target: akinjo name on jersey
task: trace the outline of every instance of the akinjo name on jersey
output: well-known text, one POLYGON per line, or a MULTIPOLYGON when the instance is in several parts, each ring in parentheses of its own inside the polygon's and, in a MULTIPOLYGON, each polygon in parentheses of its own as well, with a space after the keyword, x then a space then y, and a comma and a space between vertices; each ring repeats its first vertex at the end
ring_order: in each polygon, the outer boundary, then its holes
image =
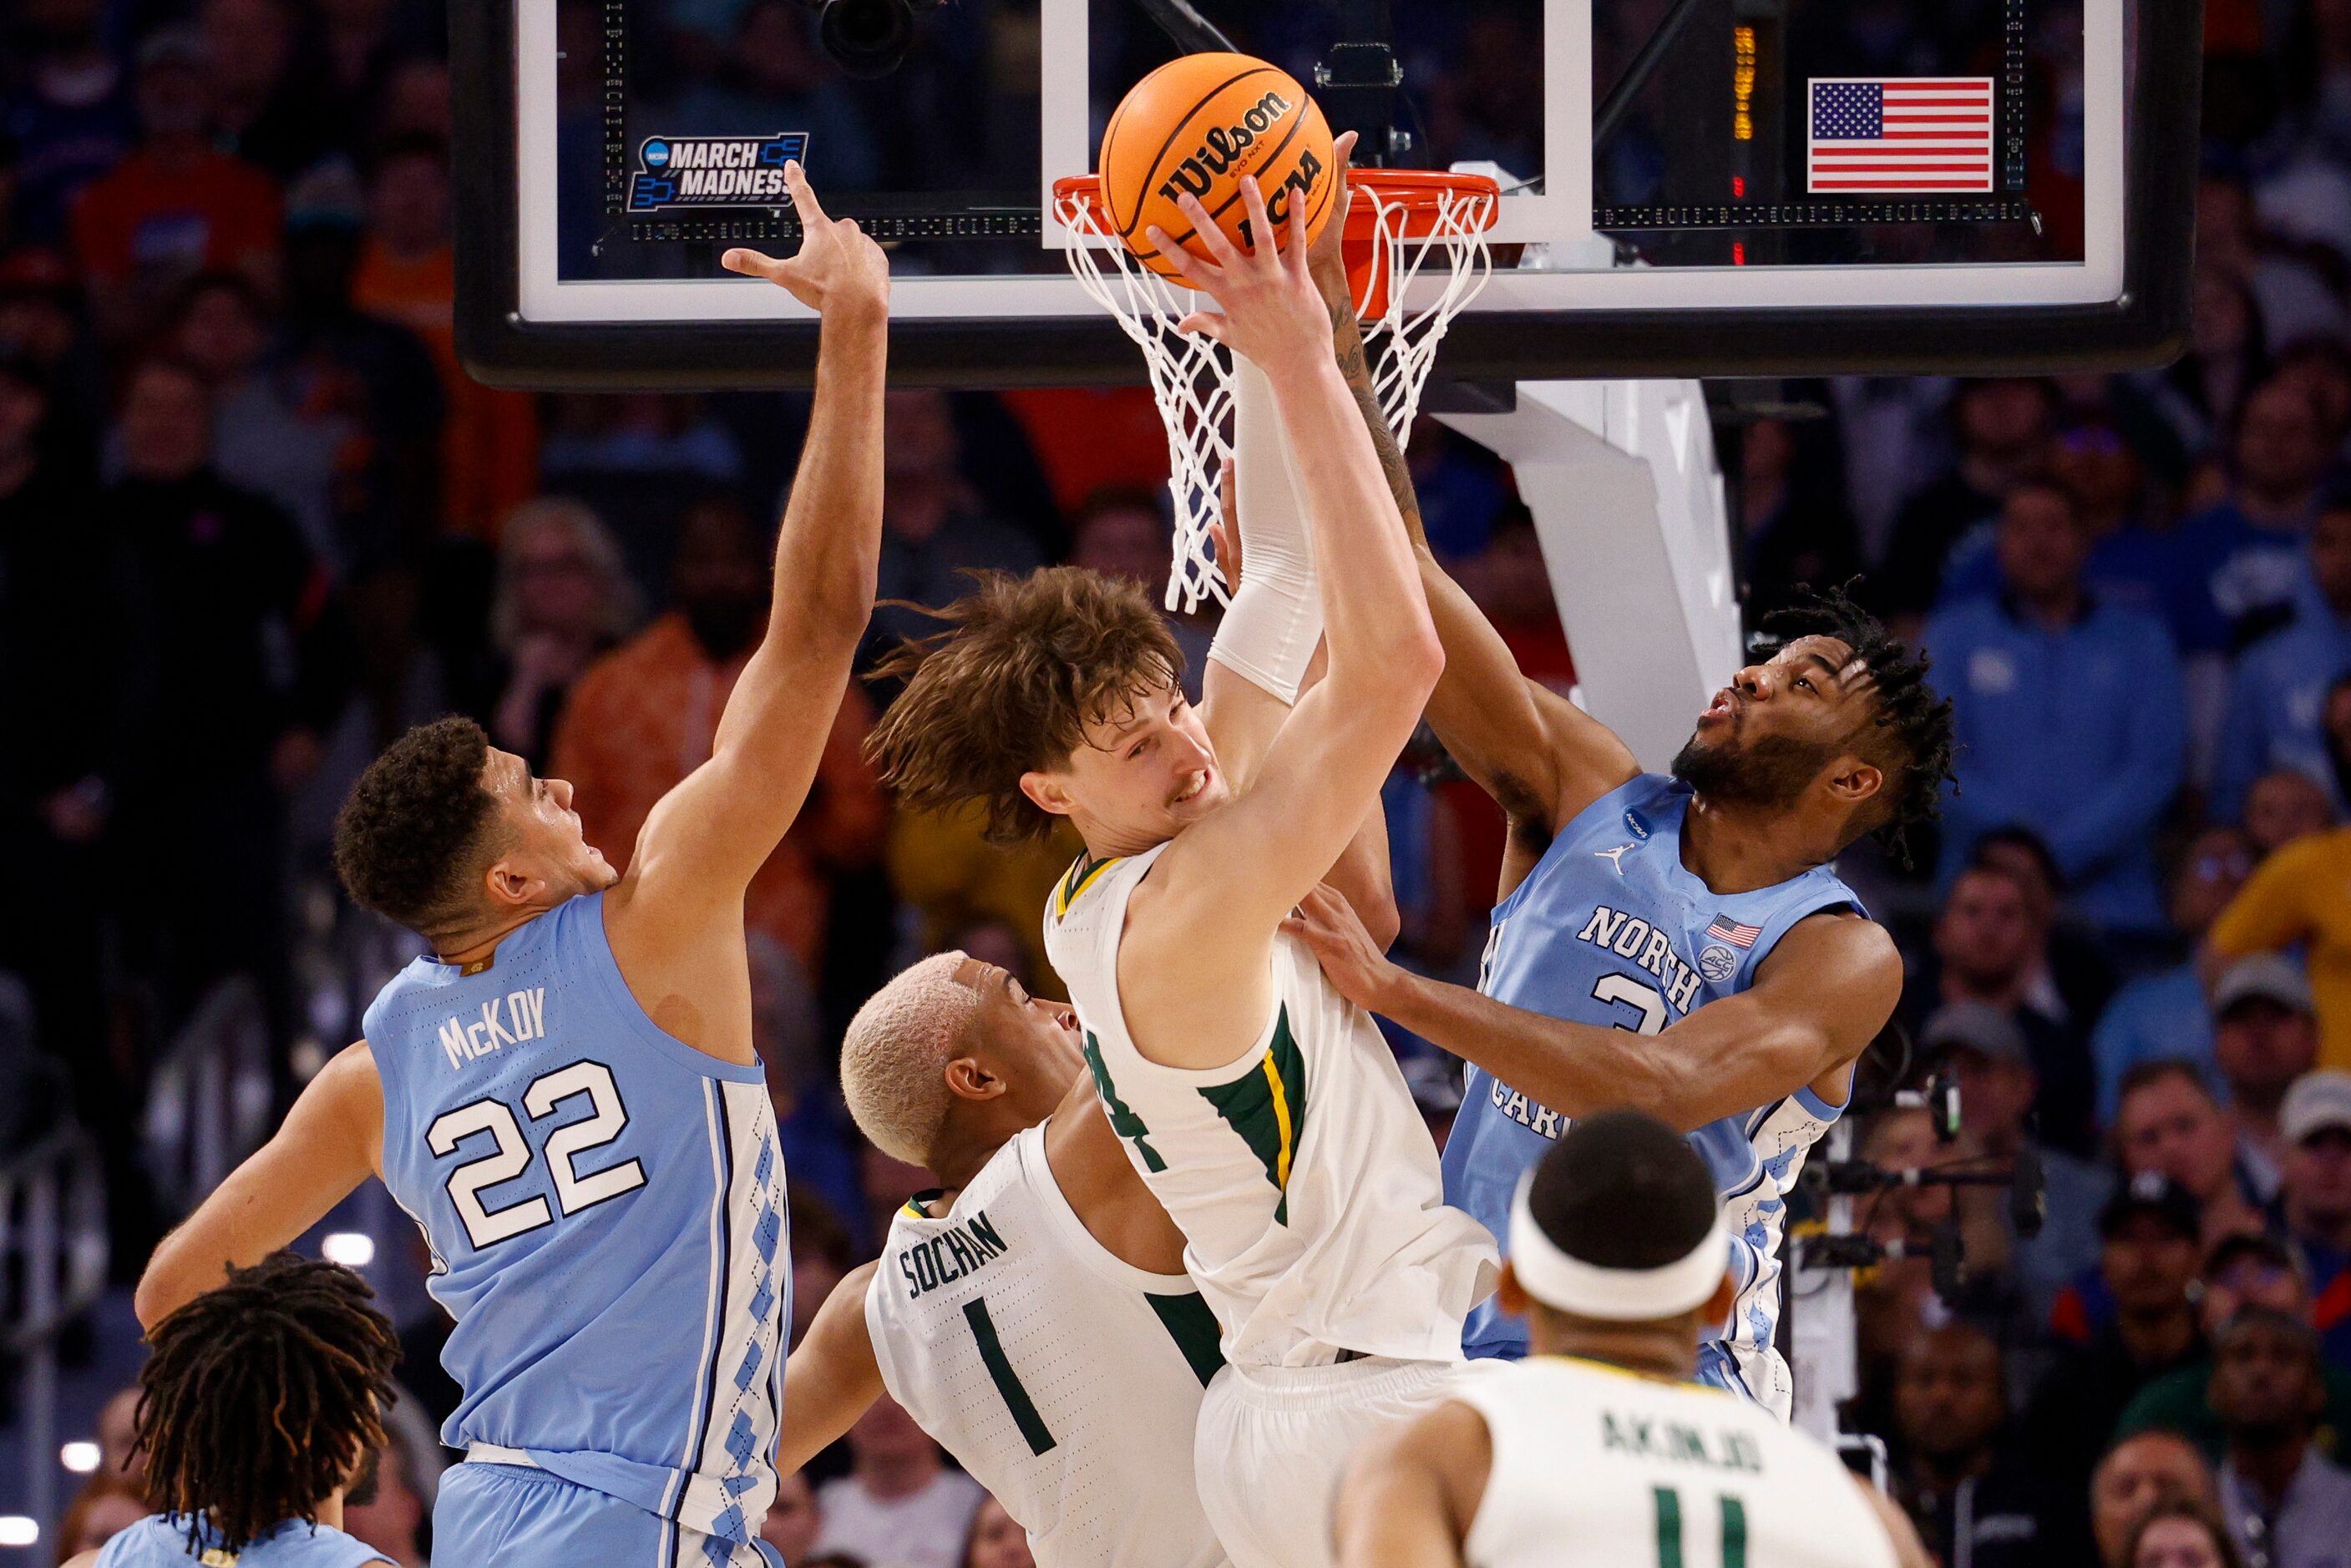
POLYGON ((640 213, 669 207, 773 206, 789 203, 782 172, 788 161, 805 161, 809 138, 807 132, 790 132, 764 137, 648 137, 640 146, 641 169, 632 175, 627 210, 640 213))

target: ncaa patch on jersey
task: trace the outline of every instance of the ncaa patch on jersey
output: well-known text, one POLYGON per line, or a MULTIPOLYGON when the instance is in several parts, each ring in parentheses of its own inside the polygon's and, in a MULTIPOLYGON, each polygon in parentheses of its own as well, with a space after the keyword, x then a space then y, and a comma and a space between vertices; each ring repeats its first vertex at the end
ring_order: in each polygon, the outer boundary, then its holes
POLYGON ((809 137, 807 132, 789 132, 762 137, 647 137, 640 145, 640 169, 632 173, 629 186, 628 212, 647 213, 673 207, 778 206, 789 204, 782 173, 787 161, 806 160, 809 137))

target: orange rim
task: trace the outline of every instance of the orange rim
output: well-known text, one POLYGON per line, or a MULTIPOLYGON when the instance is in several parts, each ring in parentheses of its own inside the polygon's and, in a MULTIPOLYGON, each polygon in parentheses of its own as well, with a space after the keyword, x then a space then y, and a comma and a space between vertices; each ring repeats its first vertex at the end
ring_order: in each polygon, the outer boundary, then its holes
MULTIPOLYGON (((1447 201, 1498 200, 1501 187, 1489 176, 1449 171, 1366 168, 1348 171, 1349 186, 1376 193, 1381 202, 1353 206, 1347 219, 1350 234, 1369 238, 1376 209, 1403 215, 1405 235, 1426 234, 1447 201)), ((1074 201, 1082 203, 1093 216, 1097 228, 1106 239, 1115 237, 1107 226, 1108 214, 1101 195, 1101 175, 1090 173, 1058 179, 1052 186, 1057 206, 1074 201)), ((1491 227, 1498 213, 1489 204, 1478 227, 1491 227)))

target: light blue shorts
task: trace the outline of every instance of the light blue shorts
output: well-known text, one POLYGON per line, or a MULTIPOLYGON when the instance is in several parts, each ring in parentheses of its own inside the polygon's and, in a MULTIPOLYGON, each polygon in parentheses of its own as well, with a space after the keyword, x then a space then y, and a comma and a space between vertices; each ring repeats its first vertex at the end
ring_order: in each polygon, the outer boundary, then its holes
POLYGON ((434 1568, 785 1568, 780 1554, 762 1542, 737 1545, 660 1518, 634 1505, 535 1469, 469 1459, 444 1472, 434 1512, 434 1568))

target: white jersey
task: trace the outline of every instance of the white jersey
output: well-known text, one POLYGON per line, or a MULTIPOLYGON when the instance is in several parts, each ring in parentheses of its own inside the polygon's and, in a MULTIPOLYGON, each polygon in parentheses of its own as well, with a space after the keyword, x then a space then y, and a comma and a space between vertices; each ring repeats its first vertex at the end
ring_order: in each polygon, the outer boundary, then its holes
POLYGON ((1204 1386, 1219 1366, 1217 1323, 1189 1279, 1145 1272, 1117 1259, 1091 1236, 1053 1179, 1040 1127, 1025 1130, 1001 1147, 943 1215, 925 1214, 919 1196, 896 1213, 864 1306, 871 1339, 888 1391, 1026 1529, 1040 1568, 1212 1568, 1225 1558, 1198 1503, 1194 1473, 1195 1425, 1204 1386))
POLYGON ((1659 1563, 1698 1568, 1896 1568, 1895 1547, 1845 1467, 1830 1449, 1757 1406, 1708 1386, 1662 1381, 1586 1360, 1539 1355, 1460 1384, 1451 1397, 1483 1417, 1491 1440, 1492 1469, 1463 1546, 1468 1568, 1551 1568, 1567 1555, 1593 1568, 1651 1568, 1659 1563))
POLYGON ((1437 1153, 1391 1052, 1369 1016, 1332 989, 1302 940, 1277 934, 1271 953, 1276 1004, 1257 1042, 1228 1065, 1191 1071, 1149 1062, 1134 1044, 1118 995, 1117 956, 1129 900, 1166 846, 1138 856, 1076 866, 1050 899, 1044 922, 1048 956, 1070 989, 1102 1101, 1130 1158, 1186 1240, 1186 1265, 1223 1326, 1223 1355, 1238 1367, 1327 1366, 1345 1352, 1409 1360, 1458 1360, 1464 1316, 1492 1287, 1497 1249, 1483 1226, 1443 1202, 1437 1153))

